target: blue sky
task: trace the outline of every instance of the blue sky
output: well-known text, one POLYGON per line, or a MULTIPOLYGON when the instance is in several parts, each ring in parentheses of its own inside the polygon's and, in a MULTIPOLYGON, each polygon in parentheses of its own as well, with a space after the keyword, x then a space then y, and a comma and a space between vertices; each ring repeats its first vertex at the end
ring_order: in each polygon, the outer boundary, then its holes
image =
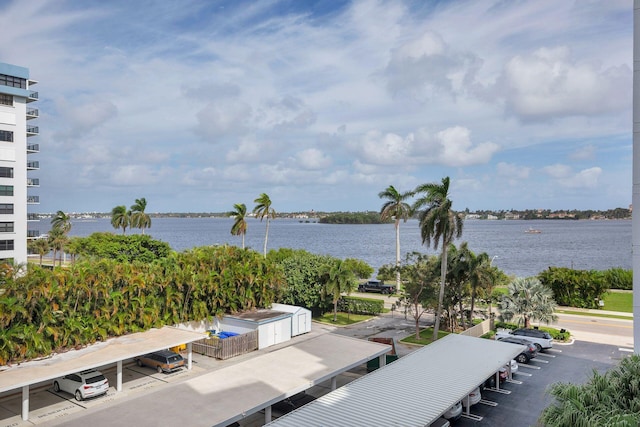
POLYGON ((402 192, 450 176, 454 209, 607 209, 631 204, 632 168, 632 1, 580 1, 318 1, 6 1, 0 0, 0 61, 29 68, 40 95, 39 142, 40 212, 110 211, 112 207, 146 197, 149 212, 222 212, 241 202, 252 208, 259 193, 269 193, 276 211, 347 211, 378 210, 382 204, 377 194, 391 184, 402 192))

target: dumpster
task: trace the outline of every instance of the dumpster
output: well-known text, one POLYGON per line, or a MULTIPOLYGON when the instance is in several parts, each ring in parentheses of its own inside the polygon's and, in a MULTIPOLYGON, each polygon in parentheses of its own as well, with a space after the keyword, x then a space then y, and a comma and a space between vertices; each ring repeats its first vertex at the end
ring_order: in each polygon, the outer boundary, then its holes
MULTIPOLYGON (((384 344, 389 345, 391 348, 389 352, 385 354, 386 364, 388 364, 398 359, 398 356, 396 352, 395 345, 393 338, 368 338, 369 341, 376 342, 384 344)), ((367 372, 371 372, 379 368, 379 358, 375 357, 377 358, 372 359, 367 362, 367 372)))

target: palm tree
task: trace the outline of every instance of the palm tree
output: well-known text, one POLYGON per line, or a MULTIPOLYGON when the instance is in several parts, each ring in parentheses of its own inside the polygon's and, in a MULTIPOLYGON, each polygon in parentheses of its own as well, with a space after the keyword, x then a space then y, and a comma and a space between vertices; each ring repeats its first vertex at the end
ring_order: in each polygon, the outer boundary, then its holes
POLYGON ((236 236, 241 234, 242 238, 242 248, 245 249, 245 236, 248 226, 246 219, 247 209, 244 203, 234 204, 234 208, 235 210, 230 213, 230 216, 234 217, 234 222, 231 229, 231 234, 236 236))
POLYGON ((70 216, 62 211, 58 210, 52 219, 51 224, 53 228, 56 228, 61 230, 63 234, 67 234, 71 228, 71 223, 70 216))
POLYGON ((125 229, 131 225, 131 211, 127 211, 126 206, 121 205, 113 208, 111 212, 111 223, 115 230, 116 229, 123 228, 123 234, 127 233, 125 229))
POLYGON ((139 228, 142 230, 142 234, 144 234, 144 228, 151 228, 151 217, 145 213, 147 202, 145 198, 135 199, 135 203, 131 207, 131 214, 130 223, 131 227, 139 228))
POLYGON ((403 219, 405 223, 412 213, 411 206, 405 201, 413 196, 413 192, 409 192, 399 193, 393 186, 389 186, 388 188, 378 194, 379 197, 387 200, 383 205, 380 212, 381 219, 384 221, 393 217, 395 221, 396 245, 396 290, 399 291, 401 282, 400 271, 400 220, 403 219))
POLYGON ((266 231, 264 243, 264 255, 266 258, 269 226, 270 220, 271 218, 275 218, 276 212, 271 206, 272 203, 269 197, 266 193, 263 193, 253 201, 257 204, 252 211, 259 217, 261 221, 266 217, 266 231))
POLYGON ((535 277, 527 278, 516 278, 508 285, 508 293, 502 296, 500 304, 500 318, 505 321, 509 321, 515 317, 523 321, 525 328, 530 328, 530 320, 536 320, 548 323, 557 319, 557 317, 554 313, 556 306, 551 289, 545 286, 535 277))
POLYGON ((29 250, 33 253, 37 253, 39 256, 39 263, 41 267, 43 263, 43 257, 50 252, 51 248, 47 239, 42 238, 38 238, 29 242, 29 250))
POLYGON ((419 224, 421 231, 422 243, 430 246, 433 241, 434 250, 438 249, 439 241, 442 240, 441 271, 441 280, 437 311, 435 320, 433 340, 437 340, 444 295, 447 266, 447 251, 449 244, 456 238, 462 236, 463 220, 452 208, 452 202, 449 198, 449 177, 442 178, 442 184, 434 183, 422 184, 416 188, 415 194, 425 194, 415 202, 413 208, 415 212, 423 207, 427 208, 419 214, 419 224))
POLYGON ((336 259, 323 267, 322 279, 324 283, 324 294, 332 296, 334 318, 333 321, 337 322, 337 305, 342 293, 346 293, 348 294, 354 289, 356 281, 353 272, 349 269, 347 264, 342 260, 336 259))
MULTIPOLYGON (((53 250, 53 261, 52 265, 55 267, 56 258, 59 251, 62 251, 68 239, 65 235, 60 228, 54 228, 50 231, 48 239, 48 243, 53 250)), ((60 265, 62 265, 62 256, 60 259, 60 265)))

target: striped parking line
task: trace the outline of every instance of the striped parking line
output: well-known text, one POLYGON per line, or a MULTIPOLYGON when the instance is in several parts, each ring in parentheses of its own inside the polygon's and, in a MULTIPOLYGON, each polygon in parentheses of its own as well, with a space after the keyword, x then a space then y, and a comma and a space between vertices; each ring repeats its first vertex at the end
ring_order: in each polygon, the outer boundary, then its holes
POLYGON ((549 358, 554 358, 558 356, 556 355, 555 355, 544 353, 538 353, 538 356, 548 357, 549 358))
POLYGON ((534 366, 527 364, 522 364, 518 366, 521 370, 523 368, 539 370, 542 369, 538 366, 534 366))
POLYGON ((543 363, 547 364, 550 362, 547 360, 542 360, 535 358, 537 359, 531 359, 531 362, 543 363))

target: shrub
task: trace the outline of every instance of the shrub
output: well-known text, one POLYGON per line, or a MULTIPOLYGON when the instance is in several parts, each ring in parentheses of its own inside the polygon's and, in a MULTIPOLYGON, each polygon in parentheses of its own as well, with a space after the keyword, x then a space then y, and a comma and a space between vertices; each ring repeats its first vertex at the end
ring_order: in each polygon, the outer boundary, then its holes
POLYGON ((610 289, 628 290, 632 290, 633 286, 633 275, 632 270, 627 270, 620 268, 611 268, 611 269, 604 271, 604 280, 610 289))
POLYGON ((344 312, 348 312, 356 314, 364 314, 377 315, 383 312, 384 306, 384 300, 376 299, 342 296, 338 302, 338 310, 344 312))
POLYGON ((599 308, 598 303, 608 289, 607 283, 603 272, 594 270, 575 270, 567 268, 553 267, 549 267, 549 269, 540 273, 538 277, 542 284, 552 289, 555 301, 560 305, 583 308, 599 308))
MULTIPOLYGON (((537 328, 548 333, 552 336, 554 340, 566 342, 570 339, 570 332, 564 329, 559 330, 555 328, 549 327, 541 326, 537 328)), ((521 326, 513 323, 501 322, 495 322, 495 329, 506 329, 513 330, 521 328, 521 326)))

